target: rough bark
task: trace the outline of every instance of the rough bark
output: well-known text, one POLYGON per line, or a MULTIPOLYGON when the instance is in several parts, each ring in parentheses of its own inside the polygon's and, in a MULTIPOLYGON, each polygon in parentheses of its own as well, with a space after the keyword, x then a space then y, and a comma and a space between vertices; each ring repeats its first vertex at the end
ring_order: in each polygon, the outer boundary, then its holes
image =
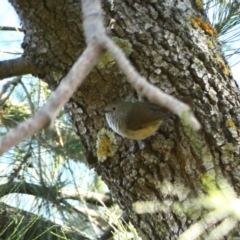
MULTIPOLYGON (((191 19, 198 17, 204 22, 208 22, 204 13, 195 6, 193 2, 176 0, 176 1, 126 1, 114 0, 114 11, 110 11, 110 3, 103 1, 106 25, 113 16, 116 21, 116 26, 110 33, 127 54, 137 70, 151 82, 166 92, 191 103, 192 108, 202 125, 202 129, 194 140, 192 134, 182 125, 177 117, 169 118, 163 125, 155 136, 140 142, 132 141, 116 136, 118 150, 114 156, 103 162, 96 161, 96 144, 97 134, 102 127, 106 126, 103 113, 103 109, 105 105, 115 99, 132 100, 142 100, 144 96, 139 96, 130 86, 123 75, 119 72, 114 62, 109 60, 103 61, 90 75, 85 83, 74 95, 66 108, 86 149, 88 163, 101 175, 120 205, 126 212, 138 231, 144 239, 174 239, 197 219, 184 214, 180 216, 172 212, 141 215, 135 214, 132 209, 132 203, 139 200, 158 200, 183 201, 205 191, 199 181, 206 173, 216 180, 223 176, 227 179, 238 194, 240 185, 239 130, 240 120, 239 97, 239 90, 235 82, 230 75, 222 53, 220 45, 215 34, 209 33, 206 29, 195 26, 191 19), (175 187, 190 190, 173 196, 170 192, 163 191, 165 182, 171 182, 175 187)), ((54 88, 62 76, 64 76, 85 46, 81 23, 80 3, 76 0, 41 1, 33 0, 10 0, 19 15, 26 34, 22 45, 24 49, 24 56, 33 61, 36 66, 44 72, 44 80, 49 83, 50 88, 54 88)), ((239 234, 239 228, 234 231, 239 234)))

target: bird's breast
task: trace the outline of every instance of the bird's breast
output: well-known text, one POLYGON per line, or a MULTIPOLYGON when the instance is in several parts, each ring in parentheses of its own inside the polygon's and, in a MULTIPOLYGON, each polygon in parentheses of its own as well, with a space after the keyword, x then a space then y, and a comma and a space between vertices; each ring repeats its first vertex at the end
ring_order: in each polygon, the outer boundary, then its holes
POLYGON ((149 125, 146 127, 136 130, 127 130, 125 133, 125 137, 129 138, 130 139, 141 140, 149 137, 155 134, 155 133, 158 129, 161 123, 160 121, 154 124, 150 125, 149 125))
POLYGON ((117 117, 119 116, 114 116, 107 114, 106 115, 106 119, 109 126, 113 131, 124 137, 131 139, 137 140, 141 140, 146 138, 154 134, 158 129, 161 123, 161 121, 157 121, 154 123, 150 125, 145 126, 139 129, 128 129, 126 124, 125 123, 120 121, 121 118, 117 117))

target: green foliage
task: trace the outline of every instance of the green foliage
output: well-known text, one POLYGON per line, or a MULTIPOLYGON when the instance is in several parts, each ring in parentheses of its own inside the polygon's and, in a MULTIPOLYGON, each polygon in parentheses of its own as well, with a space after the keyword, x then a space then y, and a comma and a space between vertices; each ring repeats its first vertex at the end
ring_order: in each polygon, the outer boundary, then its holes
MULTIPOLYGON (((211 0, 213 1, 208 1, 206 4, 206 10, 210 18, 210 20, 220 36, 222 36, 227 33, 234 28, 239 26, 240 22, 240 14, 239 10, 240 6, 240 2, 233 0, 224 1, 222 0, 211 0)), ((236 37, 240 35, 239 30, 236 36, 236 37)))
POLYGON ((7 128, 11 128, 15 127, 15 126, 28 118, 31 114, 29 107, 26 103, 22 102, 14 102, 9 99, 8 99, 2 108, 3 110, 3 112, 1 120, 2 124, 7 128))
MULTIPOLYGON (((77 218, 79 223, 78 231, 80 231, 83 237, 87 232, 89 235, 87 239, 91 239, 91 235, 97 234, 92 230, 91 221, 85 221, 87 217, 87 213, 83 211, 79 211, 77 207, 85 204, 85 200, 78 194, 78 189, 87 188, 89 182, 93 182, 95 174, 91 173, 86 167, 83 161, 83 154, 84 150, 79 138, 75 133, 71 123, 67 119, 63 112, 57 118, 53 127, 38 133, 22 142, 17 146, 3 156, 0 161, 0 169, 3 169, 0 179, 0 202, 9 204, 36 214, 40 223, 45 218, 50 219, 52 224, 42 228, 42 234, 33 234, 34 239, 69 239, 60 232, 53 232, 52 228, 55 222, 60 220, 63 225, 69 227, 76 233, 75 225, 76 221, 72 219, 77 218), (62 197, 61 192, 70 188, 75 189, 73 196, 62 197), (15 200, 18 195, 19 203, 15 200), (76 201, 73 206, 72 198, 76 201)), ((0 129, 0 134, 4 134, 7 131, 28 118, 44 104, 49 96, 49 92, 47 85, 34 78, 26 77, 20 79, 11 79, 4 85, 0 94, 0 118, 1 122, 0 129)), ((20 218, 13 222, 7 222, 5 226, 6 231, 0 232, 0 238, 13 226, 14 229, 8 239, 23 239, 36 228, 41 229, 40 226, 34 223, 34 218, 30 218, 26 221, 20 218)), ((93 185, 92 188, 97 189, 93 185)))

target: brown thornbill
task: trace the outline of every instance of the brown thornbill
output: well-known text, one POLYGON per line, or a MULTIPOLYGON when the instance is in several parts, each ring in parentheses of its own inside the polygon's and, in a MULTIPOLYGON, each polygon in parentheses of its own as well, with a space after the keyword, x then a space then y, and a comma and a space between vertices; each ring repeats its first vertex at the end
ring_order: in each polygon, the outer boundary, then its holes
POLYGON ((107 122, 110 128, 117 133, 122 136, 131 139, 139 140, 144 139, 152 135, 157 131, 163 120, 170 116, 169 111, 166 112, 166 109, 163 108, 156 104, 148 102, 134 102, 136 103, 129 102, 117 101, 107 105, 104 110, 107 122))

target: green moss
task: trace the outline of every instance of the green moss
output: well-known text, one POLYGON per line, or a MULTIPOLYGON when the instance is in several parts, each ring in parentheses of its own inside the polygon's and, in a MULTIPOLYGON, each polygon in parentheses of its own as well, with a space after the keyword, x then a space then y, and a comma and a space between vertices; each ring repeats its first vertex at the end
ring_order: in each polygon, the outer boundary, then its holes
MULTIPOLYGON (((116 37, 113 37, 112 39, 115 43, 125 54, 128 57, 133 51, 131 43, 127 40, 116 37)), ((99 68, 105 68, 106 66, 110 67, 115 64, 115 61, 113 57, 110 53, 108 53, 108 52, 104 54, 99 62, 98 67, 99 68)))

